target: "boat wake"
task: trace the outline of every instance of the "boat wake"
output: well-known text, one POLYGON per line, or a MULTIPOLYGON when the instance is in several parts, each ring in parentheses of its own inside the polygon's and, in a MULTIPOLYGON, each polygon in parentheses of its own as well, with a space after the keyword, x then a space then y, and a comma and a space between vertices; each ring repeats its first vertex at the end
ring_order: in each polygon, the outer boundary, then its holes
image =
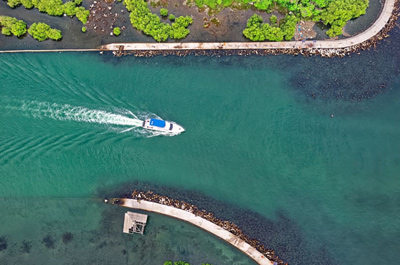
POLYGON ((152 137, 161 135, 168 136, 172 136, 175 134, 147 130, 142 127, 143 120, 149 118, 161 118, 152 113, 140 112, 135 114, 129 110, 123 109, 117 109, 117 113, 101 110, 77 106, 73 106, 66 104, 62 104, 34 101, 24 101, 20 104, 12 104, 7 106, 6 109, 15 110, 21 112, 25 115, 40 119, 49 118, 54 120, 83 122, 87 123, 106 124, 108 129, 120 133, 126 133, 130 132, 143 137, 152 137))

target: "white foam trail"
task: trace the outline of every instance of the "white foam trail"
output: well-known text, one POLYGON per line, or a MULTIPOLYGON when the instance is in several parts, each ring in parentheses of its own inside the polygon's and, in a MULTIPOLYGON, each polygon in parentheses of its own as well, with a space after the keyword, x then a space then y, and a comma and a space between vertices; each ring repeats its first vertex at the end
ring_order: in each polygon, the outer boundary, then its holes
POLYGON ((128 110, 128 113, 134 117, 137 118, 137 117, 133 112, 128 110))
POLYGON ((127 132, 132 130, 136 128, 134 127, 127 129, 120 132, 121 133, 127 132))
POLYGON ((161 118, 152 113, 140 112, 140 111, 136 114, 126 109, 119 109, 117 110, 120 114, 113 113, 102 110, 90 109, 83 107, 72 106, 67 104, 62 104, 34 101, 21 101, 8 104, 5 108, 7 109, 25 113, 25 115, 34 117, 35 118, 50 118, 55 120, 84 122, 102 124, 109 124, 108 129, 121 133, 132 132, 136 135, 147 138, 161 135, 168 136, 173 136, 176 134, 171 134, 167 132, 162 132, 143 129, 142 127, 143 120, 149 118, 161 118), (129 128, 121 131, 121 126, 129 126, 129 128), (135 118, 126 117, 126 115, 130 115, 135 118))
POLYGON ((40 118, 46 117, 58 120, 66 120, 84 122, 103 124, 109 124, 127 126, 142 126, 142 121, 137 119, 129 118, 125 116, 108 112, 101 110, 94 110, 83 107, 77 107, 66 104, 62 105, 54 103, 50 103, 33 101, 34 102, 23 102, 21 109, 22 111, 27 112, 31 114, 35 117, 40 118))

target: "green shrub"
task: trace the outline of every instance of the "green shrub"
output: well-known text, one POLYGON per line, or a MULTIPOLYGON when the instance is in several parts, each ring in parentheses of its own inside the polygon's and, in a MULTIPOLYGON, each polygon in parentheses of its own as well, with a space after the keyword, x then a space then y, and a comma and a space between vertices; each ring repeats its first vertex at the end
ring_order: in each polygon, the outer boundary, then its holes
POLYGON ((277 24, 277 16, 276 15, 272 15, 269 19, 270 23, 274 25, 275 24, 277 24))
POLYGON ((319 21, 320 20, 326 25, 331 25, 331 29, 326 33, 331 37, 343 34, 342 33, 342 30, 345 24, 350 20, 358 17, 365 14, 367 8, 369 4, 369 0, 331 0, 328 4, 313 20, 319 21))
POLYGON ((21 0, 8 0, 7 3, 7 5, 11 7, 12 8, 14 8, 20 5, 21 4, 21 0))
POLYGON ((44 41, 44 40, 48 39, 48 31, 51 29, 50 26, 44 23, 35 23, 31 25, 32 26, 28 29, 28 33, 34 38, 40 41, 44 41))
POLYGON ((169 15, 169 20, 171 21, 175 21, 175 16, 172 14, 169 15))
POLYGON ((168 15, 168 9, 164 8, 161 8, 160 11, 160 15, 164 17, 167 17, 168 15))
POLYGON ((273 3, 273 0, 255 0, 254 3, 254 7, 255 7, 259 10, 268 10, 273 3))
POLYGON ((29 9, 33 8, 33 4, 31 0, 21 0, 21 3, 25 8, 29 9))
POLYGON ((88 23, 87 22, 88 17, 90 13, 88 9, 87 11, 84 7, 76 7, 75 12, 76 10, 76 16, 80 22, 81 21, 84 24, 88 23))
POLYGON ((289 40, 293 38, 295 32, 295 28, 298 20, 294 15, 287 15, 281 22, 279 27, 275 25, 273 26, 267 23, 263 23, 263 21, 261 17, 255 14, 247 21, 247 26, 243 33, 245 37, 253 41, 263 41, 267 40, 270 41, 276 41, 289 40))
POLYGON ((135 28, 147 35, 152 36, 157 42, 166 41, 170 37, 174 39, 181 39, 187 36, 191 32, 186 28, 194 22, 190 16, 183 17, 183 16, 176 18, 174 23, 170 24, 161 22, 160 17, 152 13, 151 12, 147 4, 144 0, 124 0, 124 4, 130 13, 130 19, 133 26, 135 28))
POLYGON ((331 27, 326 33, 328 36, 333 37, 340 35, 343 33, 343 26, 345 25, 338 23, 333 23, 331 26, 331 27))
POLYGON ((119 27, 115 27, 114 29, 113 27, 113 33, 115 36, 119 36, 121 33, 121 29, 119 27))
POLYGON ((186 37, 190 32, 187 28, 189 25, 193 23, 193 21, 192 17, 188 16, 182 17, 184 16, 179 16, 181 17, 176 18, 174 23, 172 23, 172 29, 170 32, 170 37, 174 39, 182 39, 186 37))
POLYGON ((84 25, 81 29, 84 34, 87 30, 87 29, 84 25))
POLYGON ((2 27, 1 30, 2 34, 8 36, 12 35, 11 34, 11 28, 6 27, 2 27))
POLYGON ((34 23, 29 27, 28 32, 32 37, 40 41, 42 41, 46 40, 50 38, 54 40, 59 40, 62 38, 61 31, 56 29, 53 29, 48 25, 44 23, 34 23))
POLYGON ((12 34, 18 37, 19 37, 26 33, 27 29, 26 28, 26 24, 24 21, 16 19, 16 18, 5 16, 0 16, 0 26, 3 35, 10 35, 12 34))
POLYGON ((48 32, 48 37, 53 40, 60 40, 62 37, 61 31, 57 29, 50 29, 48 32))
POLYGON ((40 0, 37 6, 40 12, 43 12, 48 14, 52 16, 62 16, 64 13, 64 6, 62 0, 40 0))
POLYGON ((284 19, 280 22, 280 27, 282 30, 284 34, 285 40, 289 41, 290 40, 294 37, 295 33, 296 25, 298 23, 299 19, 293 15, 286 15, 284 19))
POLYGON ((47 13, 48 15, 55 16, 61 16, 65 14, 69 16, 74 16, 76 15, 78 19, 84 24, 86 24, 88 16, 89 16, 90 12, 83 7, 77 7, 82 4, 82 0, 75 0, 69 1, 64 4, 62 0, 6 0, 8 5, 13 8, 14 8, 22 4, 25 8, 29 9, 35 7, 41 12, 47 13))
POLYGON ((11 29, 11 33, 16 36, 18 37, 21 36, 26 33, 26 23, 24 21, 20 20, 18 20, 12 25, 11 29))
POLYGON ((67 1, 69 2, 64 3, 64 11, 66 15, 71 16, 75 16, 76 14, 76 6, 75 2, 67 1))

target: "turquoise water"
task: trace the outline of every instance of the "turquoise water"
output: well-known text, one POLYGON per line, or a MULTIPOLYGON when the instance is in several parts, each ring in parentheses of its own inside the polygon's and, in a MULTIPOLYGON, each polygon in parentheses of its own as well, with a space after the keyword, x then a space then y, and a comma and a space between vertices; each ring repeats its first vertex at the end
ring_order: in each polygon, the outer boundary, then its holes
POLYGON ((37 199, 19 199, 15 200, 7 199, 0 203, 1 213, 7 213, 2 219, 2 224, 8 224, 2 228, 2 234, 6 234, 8 247, 0 253, 1 264, 163 264, 166 259, 176 260, 186 258, 198 264, 207 260, 216 264, 253 264, 248 259, 219 240, 188 224, 165 217, 149 214, 149 222, 146 228, 145 235, 130 235, 122 234, 123 216, 126 209, 114 207, 105 207, 100 200, 95 200, 71 198, 63 198, 37 199), (67 234, 73 235, 68 239, 67 234))
POLYGON ((145 236, 128 236, 121 233, 124 209, 102 204, 102 197, 121 194, 134 187, 152 187, 160 192, 188 199, 240 224, 245 231, 276 250, 280 258, 292 264, 397 264, 400 230, 399 216, 400 126, 400 113, 397 50, 385 51, 381 49, 343 60, 293 57, 195 57, 115 58, 94 53, 0 55, 0 97, 0 236, 8 247, 0 251, 0 260, 6 264, 53 264, 57 261, 62 264, 160 264, 167 259, 185 259, 196 264, 205 261, 215 264, 253 264, 250 260, 227 245, 187 224, 152 214, 145 236), (143 118, 156 116, 182 124, 187 132, 171 137, 156 135, 121 123, 135 116, 143 118), (63 233, 72 232, 73 240, 63 242, 63 233))

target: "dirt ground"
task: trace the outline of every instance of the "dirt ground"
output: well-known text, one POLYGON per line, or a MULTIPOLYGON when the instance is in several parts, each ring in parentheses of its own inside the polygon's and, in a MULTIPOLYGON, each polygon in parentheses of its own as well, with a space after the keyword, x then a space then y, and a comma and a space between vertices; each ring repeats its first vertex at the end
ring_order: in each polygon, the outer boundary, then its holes
POLYGON ((300 21, 296 26, 296 30, 294 39, 297 41, 302 40, 306 40, 315 39, 317 35, 317 33, 314 29, 315 25, 315 22, 309 21, 300 21))

